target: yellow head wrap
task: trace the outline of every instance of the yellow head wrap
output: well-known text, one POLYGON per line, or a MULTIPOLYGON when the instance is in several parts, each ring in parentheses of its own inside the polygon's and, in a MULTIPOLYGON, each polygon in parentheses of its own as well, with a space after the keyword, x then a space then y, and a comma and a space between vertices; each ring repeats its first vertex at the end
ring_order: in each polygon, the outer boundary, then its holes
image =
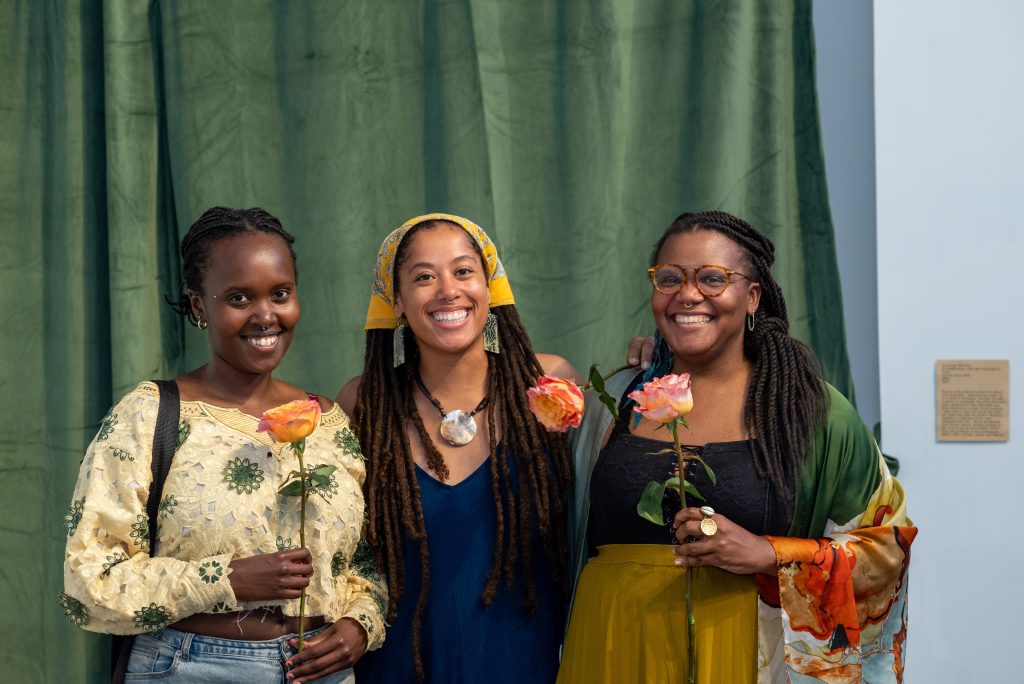
POLYGON ((395 300, 394 281, 395 258, 399 244, 412 227, 428 221, 447 221, 457 225, 467 232, 480 248, 483 254, 489 283, 490 307, 514 304, 514 298, 504 269, 498 256, 494 244, 484 231, 474 223, 462 217, 441 213, 433 213, 412 218, 388 235, 380 247, 374 269, 372 290, 364 329, 394 329, 399 323, 394 307, 395 300))

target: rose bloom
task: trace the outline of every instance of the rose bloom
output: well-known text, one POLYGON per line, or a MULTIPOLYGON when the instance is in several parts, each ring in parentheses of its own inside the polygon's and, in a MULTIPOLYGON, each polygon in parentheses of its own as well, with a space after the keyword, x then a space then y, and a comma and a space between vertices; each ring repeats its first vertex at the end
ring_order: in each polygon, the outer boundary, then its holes
POLYGON ((530 410, 549 432, 565 432, 571 427, 579 427, 584 409, 584 399, 581 390, 574 382, 551 376, 543 375, 538 378, 536 386, 527 390, 530 410))
POLYGON ((685 415, 694 407, 690 387, 690 377, 688 373, 675 375, 671 374, 653 380, 643 385, 642 389, 630 393, 628 397, 638 403, 634 411, 653 421, 665 424, 685 415))
POLYGON ((259 424, 258 431, 271 433, 276 441, 293 443, 303 439, 313 432, 320 418, 321 408, 319 401, 315 399, 305 399, 290 402, 268 410, 262 414, 262 419, 259 424))

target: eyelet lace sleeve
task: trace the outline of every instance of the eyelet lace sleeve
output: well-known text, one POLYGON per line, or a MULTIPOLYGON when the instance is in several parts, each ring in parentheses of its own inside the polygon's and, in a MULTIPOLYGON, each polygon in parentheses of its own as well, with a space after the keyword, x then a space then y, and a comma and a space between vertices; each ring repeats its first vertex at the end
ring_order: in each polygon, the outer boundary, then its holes
POLYGON ((60 594, 60 604, 71 621, 89 631, 128 634, 159 630, 183 617, 235 605, 235 598, 228 579, 230 552, 189 560, 151 556, 146 504, 151 480, 151 450, 159 399, 152 384, 144 383, 110 410, 86 453, 63 527, 67 537, 64 570, 65 593, 60 594))

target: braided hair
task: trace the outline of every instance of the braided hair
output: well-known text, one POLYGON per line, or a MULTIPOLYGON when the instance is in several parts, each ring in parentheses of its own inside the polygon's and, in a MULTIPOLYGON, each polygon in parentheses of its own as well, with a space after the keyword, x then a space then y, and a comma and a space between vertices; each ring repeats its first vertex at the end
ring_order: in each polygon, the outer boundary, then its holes
MULTIPOLYGON (((518 570, 525 580, 525 607, 531 615, 536 609, 536 583, 533 574, 535 542, 539 537, 556 581, 568 591, 567 536, 565 503, 573 475, 565 435, 546 432, 528 409, 527 390, 543 372, 513 304, 491 308, 498 321, 500 354, 488 353, 487 390, 491 408, 487 413, 491 481, 496 529, 491 568, 480 598, 489 606, 501 581, 511 588, 518 570), (496 444, 497 426, 502 428, 502 446, 496 444), (509 465, 515 459, 515 474, 509 465)), ((418 679, 424 678, 421 648, 421 623, 431 579, 426 529, 407 426, 412 425, 425 449, 428 466, 443 482, 449 473, 416 408, 413 384, 420 352, 413 334, 404 334, 406 364, 393 368, 393 330, 367 330, 364 368, 353 413, 353 423, 366 459, 367 538, 387 576, 390 602, 388 621, 394 621, 405 587, 403 536, 418 545, 422 582, 413 618, 413 659, 418 679)), ((395 256, 395 291, 399 272, 415 233, 454 223, 433 220, 416 225, 404 236, 395 256)), ((483 256, 476 242, 471 240, 482 262, 483 256)))
POLYGON ((293 248, 294 236, 284 230, 280 220, 261 208, 233 209, 222 207, 213 207, 205 211, 192 225, 180 244, 182 271, 182 281, 178 299, 165 298, 175 311, 184 316, 196 326, 199 322, 192 308, 189 292, 202 293, 202 282, 209 259, 212 245, 221 240, 246 233, 260 232, 278 235, 287 243, 295 269, 296 281, 298 277, 295 252, 293 248))
POLYGON ((788 508, 792 510, 802 459, 813 444, 816 429, 824 419, 828 405, 828 395, 815 357, 808 347, 789 335, 788 313, 781 289, 769 271, 774 261, 774 246, 771 240, 745 221, 720 210, 679 215, 662 236, 651 254, 651 265, 657 263, 658 254, 671 236, 702 231, 718 232, 736 243, 751 266, 751 280, 761 285, 760 305, 754 316, 753 330, 744 330, 743 353, 754 365, 744 407, 744 421, 749 432, 757 438, 753 440, 754 462, 759 476, 768 479, 783 496, 788 508))

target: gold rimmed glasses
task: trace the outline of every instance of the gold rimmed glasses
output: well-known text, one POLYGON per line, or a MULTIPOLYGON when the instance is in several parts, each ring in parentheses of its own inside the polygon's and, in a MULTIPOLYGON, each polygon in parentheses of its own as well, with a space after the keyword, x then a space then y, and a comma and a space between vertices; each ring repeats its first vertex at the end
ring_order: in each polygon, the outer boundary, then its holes
POLYGON ((733 281, 734 277, 750 278, 746 275, 723 266, 710 264, 689 268, 674 264, 659 264, 649 268, 648 273, 653 285, 658 292, 669 295, 676 294, 689 279, 689 274, 692 273, 694 285, 701 294, 707 297, 716 297, 722 294, 733 281))

